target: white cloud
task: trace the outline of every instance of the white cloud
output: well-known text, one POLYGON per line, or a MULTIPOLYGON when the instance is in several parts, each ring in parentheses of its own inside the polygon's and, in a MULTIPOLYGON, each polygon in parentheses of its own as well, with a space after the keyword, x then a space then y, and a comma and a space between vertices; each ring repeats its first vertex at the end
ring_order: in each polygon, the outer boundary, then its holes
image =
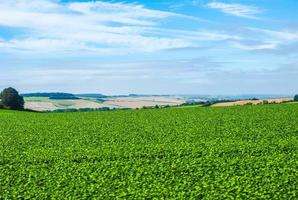
MULTIPOLYGON (((249 27, 246 28, 246 30, 249 31, 248 35, 256 35, 256 37, 252 40, 245 40, 233 41, 232 46, 232 47, 244 50, 275 50, 279 52, 286 46, 293 46, 296 44, 294 43, 298 41, 298 32, 294 30, 290 31, 291 30, 280 30, 280 31, 265 29, 249 27)), ((290 53, 295 50, 290 50, 288 49, 284 51, 290 51, 286 53, 290 53)))
MULTIPOLYGON (((164 20, 198 20, 195 18, 170 12, 145 8, 144 6, 136 4, 97 1, 93 2, 83 2, 61 3, 56 0, 33 0, 28 2, 27 0, 8 0, 0 2, 0 26, 5 26, 18 28, 22 30, 22 34, 13 36, 12 38, 6 39, 0 37, 0 51, 57 52, 90 52, 100 54, 123 54, 139 52, 152 52, 170 49, 196 48, 204 46, 207 42, 214 43, 221 41, 226 41, 228 45, 233 42, 229 47, 245 50, 270 49, 275 49, 284 41, 298 40, 298 32, 288 31, 277 31, 253 28, 244 28, 245 32, 220 31, 207 29, 191 30, 171 29, 164 26, 164 20), (257 42, 250 44, 244 42, 252 37, 246 31, 251 31, 256 37, 257 42)), ((237 4, 231 4, 216 2, 208 3, 208 7, 221 10, 223 12, 238 16, 245 17, 255 18, 257 14, 261 12, 258 8, 237 4)))
POLYGON ((98 1, 92 2, 60 3, 54 0, 35 0, 31 1, 23 0, 8 0, 0 3, 0 26, 4 26, 21 28, 26 31, 21 37, 8 40, 0 43, 1 50, 6 49, 30 50, 57 51, 82 50, 101 51, 106 48, 110 52, 111 47, 116 52, 121 49, 130 52, 149 52, 173 48, 181 48, 191 46, 193 42, 180 36, 161 36, 161 31, 150 37, 150 31, 158 28, 161 20, 169 18, 180 18, 193 19, 193 18, 173 13, 145 8, 141 5, 120 3, 111 3, 98 1))
POLYGON ((243 39, 242 37, 235 34, 228 33, 220 31, 210 30, 205 29, 199 30, 194 30, 190 31, 186 30, 166 29, 154 29, 150 32, 158 31, 162 32, 163 35, 170 36, 174 36, 172 35, 179 37, 183 36, 184 39, 188 39, 192 41, 215 41, 234 40, 239 40, 243 39))
POLYGON ((194 35, 204 40, 216 41, 227 40, 241 40, 242 38, 240 36, 229 34, 217 32, 205 31, 201 31, 194 34, 194 35))
POLYGON ((4 0, 6 1, 1 1, 1 2, 0 6, 9 8, 9 7, 20 10, 25 11, 33 11, 37 12, 44 11, 49 11, 55 9, 55 11, 58 9, 62 8, 61 6, 54 1, 44 0, 32 0, 28 1, 24 0, 4 0))
POLYGON ((28 39, 19 40, 15 40, 15 39, 5 42, 4 41, 0 41, 0 48, 12 49, 29 50, 44 50, 49 51, 57 49, 72 50, 74 49, 72 48, 76 48, 80 47, 80 49, 84 49, 86 48, 83 43, 74 43, 74 41, 68 40, 45 39, 32 39, 28 38, 28 39))
POLYGON ((287 40, 289 41, 294 40, 298 40, 298 31, 292 31, 288 30, 278 31, 264 29, 256 28, 249 27, 248 30, 251 30, 256 32, 263 33, 267 35, 277 39, 280 40, 287 40))
POLYGON ((239 4, 233 4, 218 2, 212 2, 208 4, 207 3, 207 7, 214 9, 220 10, 222 12, 227 14, 236 16, 241 17, 248 18, 257 19, 257 14, 259 14, 262 12, 259 8, 252 6, 245 5, 239 4))
POLYGON ((267 42, 259 44, 246 44, 238 42, 234 42, 232 45, 232 47, 244 50, 259 50, 274 49, 278 47, 277 43, 273 42, 267 42))
POLYGON ((11 68, 7 69, 5 75, 0 74, 0 86, 4 86, 8 82, 22 91, 27 91, 28 87, 32 91, 44 91, 46 89, 54 91, 72 91, 76 92, 89 91, 98 91, 106 93, 131 93, 135 91, 142 93, 146 92, 147 89, 153 86, 153 93, 160 89, 166 91, 170 83, 178 87, 184 86, 195 85, 197 86, 210 84, 205 78, 205 72, 199 69, 195 69, 189 65, 194 65, 200 68, 205 68, 205 64, 190 60, 178 60, 174 61, 168 60, 166 61, 155 61, 149 62, 145 61, 135 62, 96 63, 88 64, 89 63, 80 64, 68 68, 61 64, 53 65, 41 68, 33 68, 29 70, 25 69, 18 69, 18 70, 11 68), (185 71, 185 68, 187 68, 192 71, 185 71), (154 86, 158 81, 161 85, 158 84, 154 86), (30 79, 23 77, 27 77, 30 76, 30 79), (138 84, 135 84, 137 80, 138 84), (158 88, 162 85, 162 88, 158 88))
POLYGON ((240 68, 238 63, 234 63, 238 66, 233 70, 224 68, 225 63, 215 61, 208 58, 200 58, 193 60, 180 60, 128 62, 100 63, 94 63, 90 64, 86 63, 77 64, 75 67, 71 66, 67 68, 63 63, 40 68, 25 69, 7 68, 4 73, 0 73, 0 87, 7 87, 7 83, 23 92, 50 91, 59 91, 79 93, 90 92, 98 92, 106 94, 152 93, 155 94, 223 94, 263 93, 282 94, 295 92, 297 88, 295 84, 298 73, 297 62, 292 63, 287 61, 288 65, 283 65, 275 61, 271 64, 274 68, 264 68, 263 64, 256 60, 256 63, 247 63, 244 59, 240 63, 243 65, 256 65, 257 67, 248 69, 240 68), (206 70, 209 66, 213 66, 211 70, 206 70))
POLYGON ((212 31, 207 29, 201 30, 191 30, 171 29, 165 28, 163 21, 168 20, 199 20, 196 18, 182 15, 170 12, 149 9, 137 4, 117 3, 112 3, 99 1, 91 2, 83 2, 61 3, 55 0, 33 0, 28 2, 27 0, 8 0, 0 3, 0 26, 7 26, 22 29, 24 33, 20 36, 15 36, 12 38, 0 41, 0 51, 10 51, 47 52, 51 51, 56 52, 73 52, 80 51, 104 54, 120 54, 140 52, 152 52, 169 49, 194 48, 200 47, 200 43, 207 41, 212 42, 233 40, 231 41, 238 41, 243 39, 243 37, 227 32, 217 31, 212 31))

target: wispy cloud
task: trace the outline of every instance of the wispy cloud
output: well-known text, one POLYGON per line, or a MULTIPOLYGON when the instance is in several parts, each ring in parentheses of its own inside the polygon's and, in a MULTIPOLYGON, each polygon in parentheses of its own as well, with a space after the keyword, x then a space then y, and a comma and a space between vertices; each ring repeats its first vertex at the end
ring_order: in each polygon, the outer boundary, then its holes
POLYGON ((47 66, 42 68, 34 68, 30 70, 22 69, 7 69, 5 74, 0 74, 0 87, 4 86, 8 81, 14 86, 25 92, 27 87, 32 91, 37 91, 44 90, 45 86, 50 91, 57 91, 57 87, 61 91, 67 91, 80 92, 85 90, 92 91, 100 91, 106 93, 128 93, 135 92, 142 93, 158 91, 165 93, 168 89, 169 84, 175 84, 176 88, 181 88, 180 92, 183 92, 184 89, 193 84, 198 86, 211 84, 205 77, 206 71, 212 71, 216 68, 220 68, 219 64, 205 58, 199 58, 194 60, 169 60, 129 62, 92 63, 92 64, 81 63, 71 67, 67 67, 63 64, 59 64, 52 66, 47 66), (30 79, 22 78, 30 75, 30 79), (6 79, 10 76, 10 80, 6 79))
POLYGON ((278 31, 265 29, 249 27, 247 29, 255 32, 262 33, 275 38, 277 39, 290 41, 297 40, 298 40, 298 31, 282 30, 278 31))
POLYGON ((233 42, 232 45, 232 47, 244 50, 258 50, 275 49, 277 46, 278 45, 274 42, 267 42, 256 44, 250 43, 252 44, 247 43, 233 42))
MULTIPOLYGON (((150 9, 138 4, 120 3, 99 1, 91 2, 76 2, 64 3, 54 0, 33 0, 29 2, 25 0, 8 0, 0 3, 0 27, 8 27, 17 28, 22 30, 22 34, 8 39, 0 38, 0 51, 43 52, 86 52, 99 53, 104 55, 109 54, 129 54, 137 52, 154 52, 164 50, 194 48, 201 48, 202 43, 210 42, 231 41, 235 42, 232 47, 247 50, 258 48, 274 48, 273 44, 262 44, 251 46, 247 46, 241 42, 246 36, 237 35, 228 31, 224 31, 212 30, 207 28, 196 30, 183 30, 176 28, 165 27, 163 22, 168 20, 189 22, 191 20, 197 23, 201 19, 190 16, 183 15, 172 12, 150 9)), ((216 8, 228 13, 245 17, 251 17, 259 11, 257 8, 236 4, 229 4, 215 2, 207 4, 211 8, 216 8)), ((289 33, 286 35, 280 33, 257 30, 250 30, 255 32, 258 31, 266 34, 277 35, 287 37, 296 37, 296 35, 289 33)))
POLYGON ((296 44, 298 41, 298 32, 295 30, 275 30, 256 28, 251 27, 247 27, 243 29, 248 33, 245 34, 250 35, 255 35, 254 39, 249 39, 249 37, 247 37, 242 40, 232 41, 232 47, 244 50, 255 51, 255 50, 259 52, 261 51, 259 50, 264 50, 264 52, 279 52, 279 54, 283 48, 286 51, 282 54, 286 53, 288 54, 295 53, 295 51, 291 50, 296 44))
POLYGON ((216 9, 222 12, 227 14, 236 16, 240 17, 256 19, 258 18, 257 15, 263 12, 262 11, 262 10, 256 7, 252 6, 245 5, 239 4, 234 4, 219 2, 212 2, 206 5, 210 8, 212 9, 216 9))
POLYGON ((164 21, 170 20, 187 22, 192 21, 196 23, 201 22, 199 18, 184 15, 171 12, 145 8, 144 5, 124 3, 112 3, 100 1, 90 2, 79 2, 61 3, 55 0, 34 0, 29 2, 25 0, 8 0, 0 3, 0 27, 11 27, 24 30, 22 35, 17 35, 9 39, 0 38, 0 51, 43 52, 76 52, 80 51, 104 54, 117 54, 141 52, 154 52, 162 50, 189 48, 196 48, 200 46, 200 42, 204 42, 208 41, 212 42, 230 40, 239 40, 242 38, 233 34, 208 29, 200 30, 185 30, 164 27, 164 21))
MULTIPOLYGON (((8 81, 13 86, 19 88, 21 92, 50 91, 65 91, 77 93, 89 91, 96 92, 102 92, 107 94, 150 93, 169 94, 182 93, 197 94, 230 94, 257 93, 261 92, 270 93, 292 93, 296 92, 296 87, 295 83, 298 75, 298 67, 297 62, 291 63, 290 61, 287 65, 278 67, 280 65, 273 63, 276 69, 263 69, 261 63, 255 60, 248 65, 258 65, 258 68, 248 69, 236 67, 238 68, 231 70, 224 67, 227 63, 206 58, 197 58, 197 59, 153 61, 128 62, 102 63, 93 63, 90 65, 81 63, 75 67, 65 67, 63 64, 41 68, 34 68, 30 70, 8 68, 6 72, 0 74, 0 87, 5 87, 8 81), (259 85, 263 85, 261 91, 259 85), (23 77, 31 77, 29 79, 23 77)), ((231 62, 235 62, 239 66, 234 58, 231 62)), ((249 62, 243 61, 242 64, 249 62)))
POLYGON ((150 36, 150 31, 156 30, 160 26, 160 22, 170 18, 187 19, 196 20, 196 18, 182 15, 170 12, 148 9, 141 5, 122 3, 111 3, 98 1, 94 2, 81 2, 63 3, 53 0, 35 0, 31 1, 23 0, 9 0, 0 2, 0 26, 21 28, 25 30, 27 34, 8 40, 1 39, 0 44, 0 48, 8 50, 49 51, 59 50, 62 51, 75 51, 82 50, 87 51, 106 50, 114 49, 116 53, 120 49, 124 49, 128 52, 137 52, 135 51, 150 52, 166 49, 187 47, 192 45, 192 42, 180 37, 163 37, 158 33, 154 36, 150 36))

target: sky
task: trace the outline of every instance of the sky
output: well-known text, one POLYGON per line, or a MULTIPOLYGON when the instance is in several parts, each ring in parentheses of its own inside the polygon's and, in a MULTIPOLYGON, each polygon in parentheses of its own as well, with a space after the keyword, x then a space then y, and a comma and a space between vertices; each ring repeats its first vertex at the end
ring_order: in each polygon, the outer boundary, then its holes
POLYGON ((136 0, 132 1, 122 0, 99 0, 0 0, 0 89, 11 86, 22 92, 61 92, 117 94, 223 94, 227 95, 252 94, 298 94, 298 0, 293 0, 136 0))

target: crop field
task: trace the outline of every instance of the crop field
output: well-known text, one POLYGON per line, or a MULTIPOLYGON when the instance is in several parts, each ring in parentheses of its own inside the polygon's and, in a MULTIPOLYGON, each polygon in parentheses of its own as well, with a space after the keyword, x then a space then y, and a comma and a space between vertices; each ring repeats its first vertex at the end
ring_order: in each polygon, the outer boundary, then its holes
POLYGON ((269 99, 255 100, 242 100, 231 102, 223 102, 217 103, 211 106, 215 107, 219 107, 224 106, 222 107, 229 106, 240 106, 248 104, 258 105, 259 104, 263 104, 264 101, 267 101, 269 103, 288 103, 294 100, 292 99, 294 98, 277 98, 273 99, 269 99))
POLYGON ((278 105, 244 106, 238 107, 195 107, 117 111, 101 112, 57 113, 37 113, 6 111, 0 110, 0 199, 159 199, 298 199, 298 104, 282 104, 278 105))
POLYGON ((175 106, 180 105, 186 102, 185 99, 173 97, 163 97, 150 96, 146 97, 115 97, 103 99, 90 98, 76 99, 51 99, 43 97, 25 97, 25 108, 37 111, 51 111, 59 109, 72 109, 91 108, 91 109, 107 107, 112 109, 115 108, 126 108, 133 109, 145 107, 164 106, 168 105, 169 106, 175 106))

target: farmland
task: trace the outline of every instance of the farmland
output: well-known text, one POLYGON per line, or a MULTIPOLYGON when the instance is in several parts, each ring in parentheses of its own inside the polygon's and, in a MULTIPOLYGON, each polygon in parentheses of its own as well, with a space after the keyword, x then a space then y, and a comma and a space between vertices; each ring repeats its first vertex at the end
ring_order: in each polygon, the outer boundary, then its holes
POLYGON ((279 105, 267 105, 232 107, 195 107, 97 112, 63 113, 38 113, 7 111, 0 110, 0 199, 51 199, 69 198, 74 199, 121 199, 150 199, 154 198, 195 199, 298 199, 298 104, 281 104, 279 105))
POLYGON ((230 102, 225 102, 217 103, 211 106, 218 107, 235 106, 240 106, 244 105, 249 104, 255 105, 264 104, 264 101, 268 103, 288 103, 294 100, 292 99, 294 98, 275 98, 271 99, 253 100, 241 100, 230 102))
POLYGON ((181 98, 171 97, 145 96, 147 97, 111 97, 102 99, 92 98, 70 99, 51 99, 43 97, 25 97, 25 108, 37 111, 52 111, 60 109, 78 109, 89 108, 93 109, 106 107, 111 109, 116 108, 128 108, 133 109, 145 107, 153 107, 157 105, 160 106, 176 106, 185 103, 185 100, 181 98))

